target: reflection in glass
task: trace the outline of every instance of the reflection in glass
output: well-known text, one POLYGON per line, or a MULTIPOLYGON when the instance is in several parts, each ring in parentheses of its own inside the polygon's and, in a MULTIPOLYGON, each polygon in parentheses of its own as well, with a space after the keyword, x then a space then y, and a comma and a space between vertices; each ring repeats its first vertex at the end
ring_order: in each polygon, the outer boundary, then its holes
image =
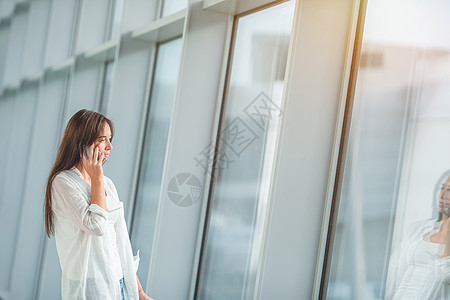
MULTIPOLYGON (((203 247, 196 299, 253 299, 268 199, 281 103, 285 71, 295 3, 290 1, 238 18, 234 51, 220 130, 218 151, 216 157, 206 236, 203 247)), ((211 150, 208 145, 196 159, 199 167, 206 167, 205 158, 211 150)))
MULTIPOLYGON (((324 290, 327 299, 384 299, 386 295, 386 281, 391 253, 395 253, 408 238, 417 221, 432 219, 432 224, 438 219, 434 195, 432 206, 431 201, 436 180, 446 170, 450 168, 450 156, 446 154, 450 140, 444 137, 450 132, 450 39, 448 39, 450 2, 437 0, 427 1, 412 0, 407 3, 398 1, 379 0, 368 2, 352 115, 346 152, 343 157, 344 163, 340 189, 337 199, 329 252, 324 290)), ((434 279, 424 276, 421 282, 434 279)), ((415 294, 414 299, 426 299, 415 294)), ((430 234, 431 226, 426 234, 430 234)))
POLYGON ((140 262, 138 270, 138 276, 144 288, 147 281, 150 260, 153 243, 154 230, 156 225, 156 216, 158 207, 162 175, 165 158, 165 154, 172 109, 174 100, 175 90, 178 71, 179 60, 181 48, 181 38, 159 45, 157 54, 156 65, 152 87, 147 125, 147 129, 140 173, 132 226, 131 231, 131 240, 133 249, 140 249, 140 262))
POLYGON ((433 206, 437 208, 438 214, 438 218, 418 221, 410 225, 400 247, 397 247, 390 260, 387 282, 386 295, 387 299, 437 299, 441 297, 448 298, 450 295, 447 290, 450 283, 450 194, 450 169, 441 176, 436 185, 433 206))

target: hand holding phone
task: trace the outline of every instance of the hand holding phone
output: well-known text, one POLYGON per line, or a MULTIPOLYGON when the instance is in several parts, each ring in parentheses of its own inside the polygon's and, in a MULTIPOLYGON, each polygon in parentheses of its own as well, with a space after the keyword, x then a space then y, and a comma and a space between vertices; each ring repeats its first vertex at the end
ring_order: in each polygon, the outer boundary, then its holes
MULTIPOLYGON (((85 155, 87 159, 89 159, 90 149, 90 147, 86 147, 85 151, 85 155)), ((108 158, 104 157, 103 156, 102 165, 104 165, 107 160, 107 159, 108 158)), ((97 156, 98 154, 97 158, 101 158, 99 157, 103 154, 101 152, 97 150, 97 156)))
POLYGON ((98 152, 98 147, 95 147, 94 142, 92 145, 83 151, 82 158, 82 163, 83 167, 86 171, 91 179, 103 179, 103 170, 102 165, 104 161, 103 158, 104 158, 104 154, 99 151, 98 152))

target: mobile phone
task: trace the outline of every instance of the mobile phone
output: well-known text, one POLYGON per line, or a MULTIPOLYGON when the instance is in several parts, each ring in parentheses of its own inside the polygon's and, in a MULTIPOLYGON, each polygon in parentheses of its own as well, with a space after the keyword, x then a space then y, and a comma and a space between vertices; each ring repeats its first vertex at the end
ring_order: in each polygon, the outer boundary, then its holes
MULTIPOLYGON (((87 157, 89 160, 90 147, 86 147, 85 152, 86 159, 87 157)), ((102 163, 103 166, 106 163, 107 159, 108 158, 104 157, 102 163)), ((97 150, 98 152, 98 157, 100 157, 102 153, 101 152, 97 150)))

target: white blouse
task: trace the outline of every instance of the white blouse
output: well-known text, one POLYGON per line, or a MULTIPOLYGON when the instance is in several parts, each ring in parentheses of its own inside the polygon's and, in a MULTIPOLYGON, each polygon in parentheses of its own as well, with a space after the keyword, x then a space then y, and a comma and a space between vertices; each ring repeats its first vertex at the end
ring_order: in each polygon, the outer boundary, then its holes
POLYGON ((410 227, 412 229, 400 246, 393 254, 390 260, 386 292, 386 299, 450 299, 449 289, 450 277, 450 257, 443 257, 445 245, 434 243, 430 241, 430 236, 439 231, 439 228, 442 222, 437 222, 433 220, 427 220, 415 224, 410 227))
POLYGON ((124 291, 125 299, 139 299, 136 275, 139 262, 139 251, 134 258, 124 217, 123 203, 119 199, 117 191, 113 183, 108 177, 104 176, 104 182, 108 212, 96 204, 90 204, 91 198, 91 188, 84 180, 79 170, 75 168, 63 171, 56 176, 52 185, 52 199, 54 215, 55 239, 62 272, 61 287, 63 300, 72 299, 121 299, 119 279, 124 277, 124 291))
POLYGON ((116 231, 114 226, 120 217, 120 211, 122 208, 120 201, 118 206, 117 204, 117 200, 111 195, 107 193, 106 199, 108 211, 108 223, 106 229, 105 235, 107 236, 112 255, 110 264, 111 262, 114 276, 118 282, 123 276, 118 249, 117 241, 116 236, 116 231))

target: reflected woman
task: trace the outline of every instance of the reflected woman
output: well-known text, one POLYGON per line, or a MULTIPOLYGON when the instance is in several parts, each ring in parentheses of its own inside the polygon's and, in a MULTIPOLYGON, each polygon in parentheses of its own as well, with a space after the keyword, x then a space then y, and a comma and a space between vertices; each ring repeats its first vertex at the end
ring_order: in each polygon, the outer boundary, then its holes
POLYGON ((49 237, 54 233, 62 274, 61 284, 62 300, 77 299, 152 300, 143 291, 136 273, 139 261, 139 255, 133 256, 124 216, 123 203, 119 199, 118 193, 112 180, 104 175, 102 166, 112 149, 113 123, 101 113, 85 110, 80 110, 72 116, 68 123, 62 140, 58 150, 56 160, 48 178, 45 199, 45 216, 46 232, 49 237))
POLYGON ((438 185, 435 189, 435 204, 439 212, 439 216, 437 220, 435 219, 415 222, 407 231, 406 237, 402 242, 400 246, 393 254, 390 259, 386 293, 386 299, 450 299, 450 250, 450 170, 444 173, 438 181, 438 185))

